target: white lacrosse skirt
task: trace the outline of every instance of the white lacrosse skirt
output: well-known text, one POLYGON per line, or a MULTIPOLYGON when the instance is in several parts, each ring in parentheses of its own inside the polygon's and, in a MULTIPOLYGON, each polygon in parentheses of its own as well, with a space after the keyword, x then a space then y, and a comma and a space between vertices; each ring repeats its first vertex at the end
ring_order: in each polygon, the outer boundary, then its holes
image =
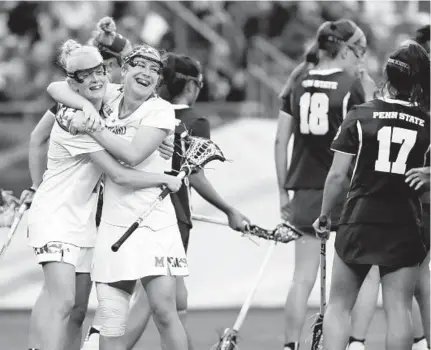
POLYGON ((123 244, 116 253, 111 250, 111 246, 123 235, 128 228, 112 225, 102 221, 99 227, 96 244, 94 252, 91 274, 93 282, 111 283, 126 280, 137 280, 149 276, 169 275, 176 276, 189 276, 188 265, 186 254, 182 242, 179 230, 177 224, 155 231, 145 226, 137 228, 124 244, 123 244))

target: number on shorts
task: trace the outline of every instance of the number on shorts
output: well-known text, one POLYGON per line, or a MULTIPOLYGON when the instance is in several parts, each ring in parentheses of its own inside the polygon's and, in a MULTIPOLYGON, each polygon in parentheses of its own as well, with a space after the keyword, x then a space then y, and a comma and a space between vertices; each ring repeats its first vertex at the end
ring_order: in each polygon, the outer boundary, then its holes
POLYGON ((375 169, 376 171, 400 174, 404 174, 406 170, 406 165, 407 159, 416 141, 417 135, 417 131, 394 127, 385 126, 380 129, 377 134, 377 138, 379 142, 378 157, 375 163, 375 169), (394 162, 390 162, 390 152, 392 143, 401 144, 397 158, 394 162))
POLYGON ((328 132, 329 128, 328 112, 329 110, 329 100, 328 96, 324 93, 317 92, 313 94, 306 92, 301 96, 299 104, 300 104, 300 132, 303 134, 324 135, 328 132))

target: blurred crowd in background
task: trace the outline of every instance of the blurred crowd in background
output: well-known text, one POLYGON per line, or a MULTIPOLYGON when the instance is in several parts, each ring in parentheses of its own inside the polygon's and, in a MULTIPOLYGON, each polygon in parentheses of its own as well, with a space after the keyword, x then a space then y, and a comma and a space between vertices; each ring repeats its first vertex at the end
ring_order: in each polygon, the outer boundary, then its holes
POLYGON ((105 16, 111 16, 116 21, 118 32, 134 43, 145 42, 170 51, 180 52, 185 49, 187 54, 197 56, 204 67, 206 84, 199 98, 200 101, 242 101, 246 99, 247 73, 252 42, 256 36, 262 37, 285 55, 287 59, 295 63, 300 61, 305 50, 312 40, 319 25, 326 20, 336 20, 343 17, 353 19, 364 31, 367 36, 369 47, 366 64, 372 75, 378 80, 382 65, 387 55, 400 42, 413 35, 418 27, 429 22, 430 3, 426 1, 326 1, 182 1, 178 3, 187 18, 192 15, 197 21, 198 26, 191 26, 183 19, 186 47, 178 47, 178 27, 174 27, 174 17, 179 13, 172 10, 172 6, 163 2, 143 1, 132 2, 122 1, 67 1, 37 2, 3 1, 0 5, 0 103, 31 101, 48 107, 50 102, 45 90, 48 83, 65 77, 57 61, 57 51, 61 43, 68 38, 75 38, 82 43, 87 42, 98 20, 105 16), (228 45, 210 45, 199 28, 216 33, 228 45))

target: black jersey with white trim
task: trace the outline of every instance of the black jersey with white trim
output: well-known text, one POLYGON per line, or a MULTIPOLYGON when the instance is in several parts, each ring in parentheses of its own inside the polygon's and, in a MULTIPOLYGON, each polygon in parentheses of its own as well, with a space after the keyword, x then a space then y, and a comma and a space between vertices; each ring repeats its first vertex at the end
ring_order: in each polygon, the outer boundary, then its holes
POLYGON ((283 110, 293 116, 295 122, 294 145, 285 188, 290 190, 305 189, 323 189, 326 177, 332 164, 333 153, 330 149, 331 143, 348 110, 353 106, 365 102, 365 94, 359 79, 341 69, 329 69, 327 70, 311 70, 297 81, 292 92, 291 104, 285 103, 283 110))
POLYGON ((404 101, 387 99, 377 99, 356 107, 349 112, 330 148, 335 151, 356 155, 355 166, 346 203, 339 223, 380 223, 421 224, 421 207, 419 199, 419 193, 408 186, 405 182, 405 174, 409 169, 423 166, 425 156, 430 144, 430 124, 428 115, 404 101))

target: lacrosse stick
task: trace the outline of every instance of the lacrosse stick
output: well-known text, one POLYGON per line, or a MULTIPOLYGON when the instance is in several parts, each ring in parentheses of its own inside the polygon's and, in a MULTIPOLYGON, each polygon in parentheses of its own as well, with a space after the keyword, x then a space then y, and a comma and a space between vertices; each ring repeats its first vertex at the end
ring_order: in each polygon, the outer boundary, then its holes
MULTIPOLYGON (((0 250, 0 259, 4 256, 5 252, 9 246, 11 242, 13 237, 15 234, 23 216, 25 212, 28 208, 28 204, 26 203, 22 203, 19 207, 17 211, 15 213, 14 219, 8 232, 8 234, 5 242, 2 246, 0 250)), ((18 199, 14 198, 16 199, 12 202, 19 203, 18 199)))
POLYGON ((286 243, 300 238, 303 234, 302 232, 289 223, 286 222, 278 225, 275 230, 269 231, 261 228, 255 225, 251 225, 249 234, 258 236, 259 237, 272 240, 260 268, 253 285, 241 309, 232 329, 226 328, 218 343, 213 346, 210 350, 233 350, 238 348, 237 343, 237 337, 240 329, 245 319, 251 304, 254 295, 260 282, 268 262, 269 261, 274 249, 278 242, 286 243))
MULTIPOLYGON (((313 326, 312 335, 311 350, 323 350, 323 322, 324 314, 326 306, 326 239, 321 239, 320 262, 320 293, 321 291, 320 300, 320 309, 316 319, 313 326)), ((327 218, 321 218, 319 225, 321 227, 327 227, 327 218)))
MULTIPOLYGON (((223 162, 226 160, 220 148, 211 140, 199 137, 191 137, 186 130, 181 134, 181 138, 188 146, 188 148, 184 155, 184 161, 177 176, 178 179, 183 179, 191 174, 196 172, 203 168, 209 162, 216 160, 223 162)), ((151 205, 129 228, 117 242, 112 245, 112 251, 116 252, 129 237, 150 214, 153 210, 159 206, 163 200, 170 192, 169 188, 165 188, 151 205)))
POLYGON ((229 224, 227 220, 225 219, 212 217, 198 214, 193 213, 191 217, 193 221, 194 220, 209 223, 226 226, 229 226, 229 224))

